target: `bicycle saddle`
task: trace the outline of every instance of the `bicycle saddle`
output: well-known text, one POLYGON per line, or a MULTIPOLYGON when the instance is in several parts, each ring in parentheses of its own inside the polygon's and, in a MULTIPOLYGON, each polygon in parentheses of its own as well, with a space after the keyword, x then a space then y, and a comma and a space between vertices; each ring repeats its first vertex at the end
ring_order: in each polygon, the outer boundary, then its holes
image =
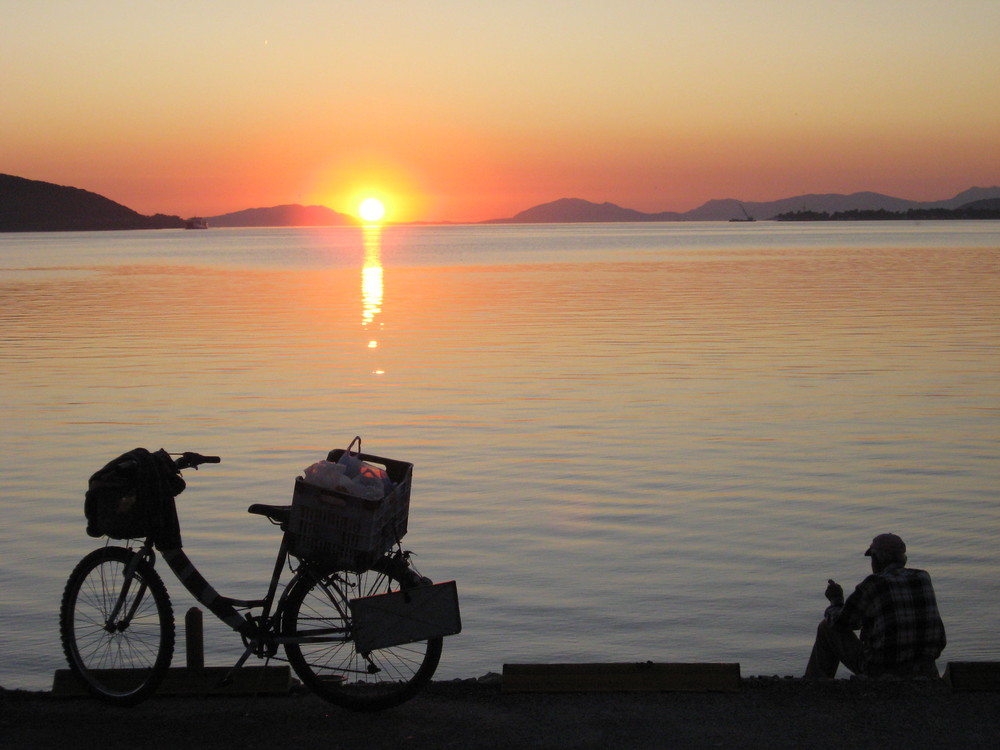
POLYGON ((276 524, 284 525, 288 523, 290 517, 291 507, 290 505, 281 506, 261 504, 254 504, 248 507, 248 513, 259 515, 266 517, 276 524))

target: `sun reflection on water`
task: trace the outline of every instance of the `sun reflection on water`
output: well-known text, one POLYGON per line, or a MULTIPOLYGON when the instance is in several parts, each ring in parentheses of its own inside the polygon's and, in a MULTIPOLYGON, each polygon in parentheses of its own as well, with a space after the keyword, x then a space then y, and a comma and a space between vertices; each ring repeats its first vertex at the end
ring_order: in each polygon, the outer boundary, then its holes
MULTIPOLYGON (((378 341, 373 332, 382 328, 382 323, 375 320, 382 310, 384 294, 383 269, 381 259, 381 227, 377 225, 367 225, 362 228, 363 233, 364 259, 361 282, 362 288, 362 328, 367 332, 372 331, 367 345, 370 350, 378 349, 378 341)), ((383 374, 383 370, 375 370, 376 374, 383 374)))
MULTIPOLYGON (((364 263, 362 271, 362 300, 363 304, 362 325, 367 329, 375 320, 376 316, 380 313, 384 295, 383 274, 381 259, 380 227, 376 225, 363 227, 364 256, 364 263)), ((377 345, 376 341, 372 341, 368 346, 377 345)))

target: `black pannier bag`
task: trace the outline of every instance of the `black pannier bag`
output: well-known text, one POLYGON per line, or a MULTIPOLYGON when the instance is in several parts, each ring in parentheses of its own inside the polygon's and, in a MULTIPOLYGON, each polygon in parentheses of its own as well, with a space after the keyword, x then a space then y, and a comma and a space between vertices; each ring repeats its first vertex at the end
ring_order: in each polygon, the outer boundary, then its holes
POLYGON ((185 482, 168 454, 162 449, 154 453, 140 447, 117 457, 91 476, 85 498, 85 514, 87 521, 87 534, 93 537, 107 536, 116 539, 152 537, 159 549, 173 549, 182 547, 174 497, 185 489, 185 482))

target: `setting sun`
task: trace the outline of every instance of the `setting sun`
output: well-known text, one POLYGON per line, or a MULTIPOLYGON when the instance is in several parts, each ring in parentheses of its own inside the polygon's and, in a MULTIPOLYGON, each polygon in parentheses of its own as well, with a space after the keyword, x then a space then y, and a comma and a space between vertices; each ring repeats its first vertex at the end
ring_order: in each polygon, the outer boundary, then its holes
POLYGON ((385 209, 383 203, 379 200, 375 198, 367 198, 359 205, 359 215, 365 222, 377 222, 381 220, 385 213, 385 209))

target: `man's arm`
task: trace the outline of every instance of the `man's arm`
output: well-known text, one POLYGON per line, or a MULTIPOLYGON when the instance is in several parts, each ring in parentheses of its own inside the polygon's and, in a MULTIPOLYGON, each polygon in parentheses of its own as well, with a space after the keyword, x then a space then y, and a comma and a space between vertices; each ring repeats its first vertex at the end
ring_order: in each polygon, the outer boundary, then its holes
POLYGON ((824 615, 826 620, 833 625, 844 605, 844 596, 842 587, 832 579, 828 579, 828 585, 825 591, 825 596, 830 603, 826 609, 824 615))
POLYGON ((857 586, 852 594, 844 601, 842 588, 831 580, 827 589, 827 597, 831 603, 825 613, 826 618, 830 625, 843 630, 856 630, 861 628, 864 620, 864 614, 867 610, 873 587, 870 583, 875 576, 869 576, 857 586))

